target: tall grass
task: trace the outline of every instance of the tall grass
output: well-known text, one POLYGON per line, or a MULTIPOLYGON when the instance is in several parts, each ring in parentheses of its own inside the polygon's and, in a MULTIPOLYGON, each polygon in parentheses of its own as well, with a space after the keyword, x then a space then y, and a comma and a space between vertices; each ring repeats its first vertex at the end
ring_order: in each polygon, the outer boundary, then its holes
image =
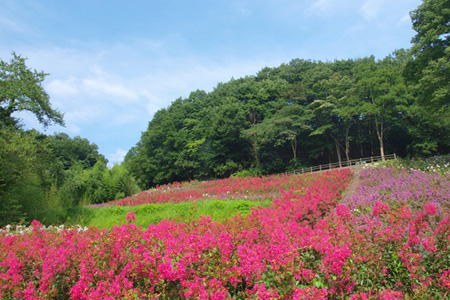
POLYGON ((176 203, 160 203, 148 204, 137 206, 121 206, 99 207, 80 207, 72 209, 69 213, 68 224, 73 225, 78 224, 84 226, 93 226, 110 229, 114 226, 118 226, 126 222, 126 215, 130 212, 135 212, 136 224, 145 228, 152 224, 156 224, 165 219, 173 219, 185 222, 190 222, 197 219, 202 215, 210 215, 213 221, 219 221, 233 216, 238 213, 244 216, 251 212, 252 207, 270 207, 271 200, 259 201, 243 200, 209 200, 195 201, 176 203))

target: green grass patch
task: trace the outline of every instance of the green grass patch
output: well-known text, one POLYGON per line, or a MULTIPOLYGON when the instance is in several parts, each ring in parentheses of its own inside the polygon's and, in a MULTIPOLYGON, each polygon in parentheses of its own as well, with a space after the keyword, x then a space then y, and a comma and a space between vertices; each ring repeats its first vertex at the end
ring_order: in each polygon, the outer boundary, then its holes
POLYGON ((147 204, 138 206, 121 206, 101 207, 97 208, 87 207, 77 208, 70 211, 68 221, 69 224, 79 224, 83 226, 95 226, 99 228, 110 228, 127 222, 126 217, 127 213, 131 212, 135 212, 136 224, 145 228, 152 224, 156 224, 165 219, 174 219, 185 222, 190 222, 193 220, 199 219, 200 215, 210 215, 213 221, 220 221, 233 216, 237 213, 242 215, 246 215, 250 213, 252 207, 269 207, 272 201, 226 200, 204 200, 204 201, 173 203, 147 204))

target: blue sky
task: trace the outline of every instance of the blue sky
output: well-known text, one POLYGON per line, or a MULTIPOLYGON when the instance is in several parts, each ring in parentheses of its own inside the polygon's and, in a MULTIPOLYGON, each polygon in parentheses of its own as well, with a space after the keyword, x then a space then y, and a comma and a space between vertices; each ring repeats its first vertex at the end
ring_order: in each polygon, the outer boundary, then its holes
MULTIPOLYGON (((9 61, 13 51, 27 58, 27 66, 50 74, 42 84, 50 96, 53 107, 65 114, 66 127, 51 126, 45 133, 65 132, 73 137, 79 135, 98 145, 100 151, 112 163, 121 161, 128 150, 137 143, 157 110, 168 107, 174 99, 188 97, 190 92, 200 89, 209 92, 220 82, 255 74, 264 67, 276 67, 295 58, 329 61, 373 55, 380 59, 400 48, 409 48, 414 33, 408 13, 423 2, 419 0, 195 0, 188 1, 164 0, 107 1, 89 0, 66 1, 55 0, 0 0, 0 60, 9 61)), ((30 113, 20 113, 27 128, 43 129, 30 113)))

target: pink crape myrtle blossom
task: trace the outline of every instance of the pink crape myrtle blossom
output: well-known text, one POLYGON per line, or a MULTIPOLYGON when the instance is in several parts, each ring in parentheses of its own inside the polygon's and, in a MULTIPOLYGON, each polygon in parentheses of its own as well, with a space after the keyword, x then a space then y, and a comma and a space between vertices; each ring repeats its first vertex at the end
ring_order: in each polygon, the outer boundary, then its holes
POLYGON ((351 180, 353 174, 347 169, 298 176, 276 176, 248 179, 221 180, 220 185, 213 182, 166 185, 150 196, 140 195, 115 204, 137 204, 141 201, 165 202, 171 197, 174 202, 225 194, 238 196, 242 189, 266 191, 273 200, 270 207, 253 209, 247 216, 238 215, 220 222, 215 222, 207 215, 188 223, 167 219, 144 228, 135 225, 136 213, 128 213, 126 223, 108 230, 101 230, 94 227, 81 231, 74 230, 48 231, 37 221, 32 223, 33 229, 22 234, 13 235, 7 230, 0 232, 0 298, 5 299, 281 299, 431 299, 430 295, 449 295, 450 271, 444 258, 450 256, 449 177, 387 169, 366 169, 361 176, 361 183, 354 194, 342 200, 341 195, 351 180))

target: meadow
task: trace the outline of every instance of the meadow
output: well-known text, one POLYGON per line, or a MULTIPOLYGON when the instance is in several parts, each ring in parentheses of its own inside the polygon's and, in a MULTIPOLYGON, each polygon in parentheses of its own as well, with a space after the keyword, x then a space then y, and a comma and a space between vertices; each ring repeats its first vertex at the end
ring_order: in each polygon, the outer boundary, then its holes
POLYGON ((240 177, 207 181, 193 181, 181 183, 177 182, 160 186, 125 198, 100 204, 90 205, 86 207, 77 207, 70 212, 70 224, 86 226, 96 226, 100 228, 108 228, 125 222, 127 214, 131 212, 135 213, 136 225, 146 227, 151 224, 156 224, 164 219, 174 219, 181 222, 189 222, 202 216, 210 216, 213 221, 219 221, 232 217, 237 213, 244 216, 250 213, 252 208, 263 207, 269 207, 273 200, 280 197, 284 190, 288 190, 293 186, 302 186, 310 179, 306 176, 295 176, 283 174, 260 177, 240 177))
POLYGON ((369 167, 356 174, 348 169, 301 175, 281 175, 258 178, 232 178, 221 181, 177 183, 156 188, 122 200, 87 209, 96 211, 100 214, 119 215, 116 225, 101 229, 96 226, 59 226, 45 227, 35 220, 30 227, 4 227, 0 234, 0 298, 5 299, 353 299, 448 299, 450 295, 450 180, 449 165, 442 161, 427 164, 433 169, 420 170, 412 163, 406 168, 392 162, 377 168, 369 167), (176 211, 177 205, 193 205, 177 209, 185 212, 186 216, 179 215, 151 222, 143 217, 165 205, 176 211), (212 217, 198 212, 202 205, 219 210, 228 205, 228 215, 212 217), (353 192, 342 197, 347 187, 357 175, 358 183, 353 192))

